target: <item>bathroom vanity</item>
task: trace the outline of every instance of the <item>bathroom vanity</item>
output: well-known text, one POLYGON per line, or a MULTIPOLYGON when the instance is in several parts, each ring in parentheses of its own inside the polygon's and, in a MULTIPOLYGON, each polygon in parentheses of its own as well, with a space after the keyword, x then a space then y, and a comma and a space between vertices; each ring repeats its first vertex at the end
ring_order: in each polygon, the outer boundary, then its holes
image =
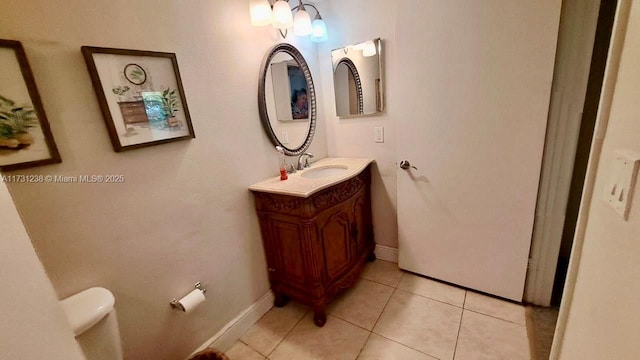
POLYGON ((293 45, 282 43, 274 46, 266 55, 261 68, 258 86, 258 105, 261 122, 266 134, 278 150, 289 156, 298 156, 298 171, 289 175, 286 181, 277 176, 249 186, 254 195, 268 267, 269 278, 277 307, 283 307, 290 297, 313 308, 315 324, 321 327, 326 323, 326 306, 337 294, 353 285, 357 279, 367 259, 375 260, 370 197, 371 165, 373 159, 325 158, 307 168, 301 158, 314 157, 307 152, 315 133, 317 110, 314 85, 309 68, 303 56, 293 45), (307 94, 306 117, 294 116, 292 94, 307 94))
POLYGON ((249 189, 253 192, 267 260, 270 283, 275 296, 275 306, 283 307, 290 297, 313 308, 315 325, 322 327, 326 321, 325 307, 336 295, 354 284, 367 260, 375 261, 370 195, 371 159, 342 159, 330 158, 318 161, 309 168, 290 175, 288 180, 282 181, 277 177, 252 185, 249 189))

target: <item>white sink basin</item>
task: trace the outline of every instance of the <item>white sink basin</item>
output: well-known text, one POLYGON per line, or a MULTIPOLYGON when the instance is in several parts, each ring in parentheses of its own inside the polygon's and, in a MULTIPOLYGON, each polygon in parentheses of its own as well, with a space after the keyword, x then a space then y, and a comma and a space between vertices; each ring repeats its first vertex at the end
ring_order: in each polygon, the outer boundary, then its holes
POLYGON ((348 166, 338 165, 332 165, 328 166, 320 167, 307 170, 301 174, 302 177, 307 178, 321 178, 339 175, 343 174, 348 170, 348 166))

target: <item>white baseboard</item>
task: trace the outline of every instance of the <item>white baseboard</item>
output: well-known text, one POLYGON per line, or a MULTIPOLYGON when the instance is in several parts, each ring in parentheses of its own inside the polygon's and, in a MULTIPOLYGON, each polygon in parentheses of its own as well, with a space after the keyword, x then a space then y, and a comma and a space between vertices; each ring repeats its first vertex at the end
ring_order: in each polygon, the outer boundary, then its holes
POLYGON ((398 263, 398 249, 396 248, 386 246, 382 245, 376 245, 374 252, 375 252, 376 258, 382 260, 391 262, 396 263, 398 263))
POLYGON ((228 323, 216 334, 197 349, 194 353, 210 347, 222 351, 226 351, 253 325, 267 312, 273 307, 274 296, 270 289, 267 293, 228 323))

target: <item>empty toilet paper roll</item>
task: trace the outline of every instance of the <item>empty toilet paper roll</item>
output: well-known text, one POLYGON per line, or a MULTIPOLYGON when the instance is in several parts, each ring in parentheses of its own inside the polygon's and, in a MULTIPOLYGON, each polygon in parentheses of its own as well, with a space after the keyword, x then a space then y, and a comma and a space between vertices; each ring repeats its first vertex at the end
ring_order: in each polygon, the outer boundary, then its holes
POLYGON ((185 296, 179 300, 177 305, 179 309, 183 311, 188 313, 200 304, 205 301, 205 296, 202 290, 198 289, 195 289, 185 296))

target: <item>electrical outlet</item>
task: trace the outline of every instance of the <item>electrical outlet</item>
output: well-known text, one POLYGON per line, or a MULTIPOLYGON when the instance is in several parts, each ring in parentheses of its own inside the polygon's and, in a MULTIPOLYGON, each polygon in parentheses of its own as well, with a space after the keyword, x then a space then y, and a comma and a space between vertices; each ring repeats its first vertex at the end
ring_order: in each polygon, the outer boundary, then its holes
POLYGON ((605 199, 614 210, 626 220, 628 219, 631 202, 638 172, 638 168, 640 164, 640 157, 617 151, 612 168, 610 179, 605 188, 605 199))
POLYGON ((374 127, 374 142, 379 143, 384 143, 384 127, 374 127))

